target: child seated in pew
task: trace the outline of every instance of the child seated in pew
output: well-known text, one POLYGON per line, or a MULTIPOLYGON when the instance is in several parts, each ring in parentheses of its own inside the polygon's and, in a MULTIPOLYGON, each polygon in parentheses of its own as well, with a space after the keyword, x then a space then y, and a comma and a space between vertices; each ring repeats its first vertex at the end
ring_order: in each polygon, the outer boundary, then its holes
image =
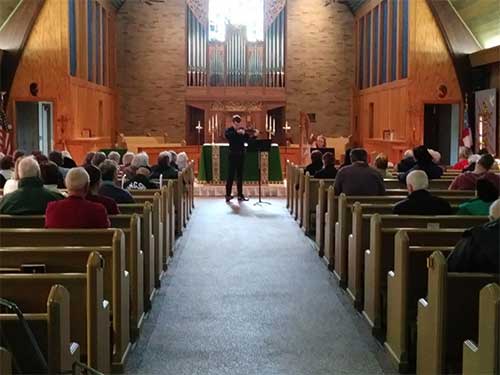
POLYGON ((499 192, 497 188, 489 180, 482 178, 477 181, 476 188, 477 198, 470 200, 459 205, 459 208, 456 215, 465 215, 488 216, 490 207, 495 200, 499 198, 499 192))
POLYGON ((499 263, 500 251, 500 199, 498 199, 490 206, 490 222, 469 229, 465 231, 462 238, 456 245, 454 249, 447 259, 448 267, 448 272, 468 272, 491 273, 500 273, 500 267, 499 263))
POLYGON ((408 198, 396 203, 393 209, 393 214, 404 215, 452 215, 452 210, 450 204, 443 198, 434 196, 428 191, 429 181, 427 174, 422 170, 414 170, 408 174, 406 180, 407 188, 409 193, 408 198))
POLYGON ((89 201, 85 199, 88 193, 90 181, 89 175, 84 168, 80 167, 71 169, 66 176, 65 182, 68 192, 68 198, 58 201, 49 203, 45 215, 45 228, 73 229, 80 228, 109 228, 110 222, 105 207, 101 204, 89 201))
POLYGON ((307 165, 304 171, 304 173, 309 173, 310 176, 313 176, 323 168, 323 164, 322 155, 321 151, 317 150, 314 150, 311 154, 311 164, 307 165))
POLYGON ((337 171, 335 167, 335 162, 333 154, 331 152, 327 152, 322 156, 323 162, 323 168, 317 172, 315 173, 314 178, 323 179, 333 179, 336 177, 337 171))

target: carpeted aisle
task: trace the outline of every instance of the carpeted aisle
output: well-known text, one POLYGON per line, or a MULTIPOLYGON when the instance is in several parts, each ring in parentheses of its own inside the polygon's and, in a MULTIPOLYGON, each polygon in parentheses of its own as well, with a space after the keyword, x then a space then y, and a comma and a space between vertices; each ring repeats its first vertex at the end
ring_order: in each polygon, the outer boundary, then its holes
POLYGON ((252 203, 226 205, 222 199, 197 199, 194 214, 187 229, 178 244, 177 252, 159 293, 152 312, 145 323, 144 330, 129 360, 127 374, 218 374, 292 375, 351 374, 378 374, 384 372, 376 358, 382 358, 380 347, 374 343, 361 319, 347 302, 307 239, 284 207, 284 200, 272 200, 272 206, 254 207, 252 203))

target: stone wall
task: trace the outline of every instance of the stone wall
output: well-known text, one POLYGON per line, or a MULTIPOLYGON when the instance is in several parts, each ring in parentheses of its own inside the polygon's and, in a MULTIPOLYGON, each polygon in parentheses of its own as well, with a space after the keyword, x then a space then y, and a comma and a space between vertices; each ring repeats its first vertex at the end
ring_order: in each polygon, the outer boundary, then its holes
POLYGON ((313 133, 328 136, 343 136, 351 134, 351 123, 352 89, 354 81, 354 17, 345 5, 337 3, 325 6, 325 0, 288 0, 287 5, 287 119, 293 127, 294 141, 298 143, 298 124, 299 112, 316 113, 316 122, 313 126, 313 133))
POLYGON ((125 1, 117 16, 117 81, 119 100, 119 130, 127 135, 144 135, 148 133, 159 136, 167 131, 170 141, 179 142, 185 138, 185 98, 186 66, 185 58, 186 4, 185 0, 169 0, 162 3, 152 2, 151 6, 142 1, 125 1))

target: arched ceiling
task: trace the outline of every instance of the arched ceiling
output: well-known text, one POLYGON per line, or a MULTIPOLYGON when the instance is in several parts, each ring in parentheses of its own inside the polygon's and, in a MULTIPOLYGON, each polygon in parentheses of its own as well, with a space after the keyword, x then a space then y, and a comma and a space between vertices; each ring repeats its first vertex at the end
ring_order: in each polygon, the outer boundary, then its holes
POLYGON ((449 0, 452 5, 460 17, 483 48, 490 48, 500 45, 500 0, 449 0))

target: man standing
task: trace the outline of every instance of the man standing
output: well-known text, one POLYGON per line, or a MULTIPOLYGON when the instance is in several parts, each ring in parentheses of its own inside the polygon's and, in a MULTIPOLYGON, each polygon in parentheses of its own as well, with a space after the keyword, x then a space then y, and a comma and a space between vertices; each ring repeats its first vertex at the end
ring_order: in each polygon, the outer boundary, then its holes
POLYGON ((245 143, 252 137, 246 132, 245 128, 240 126, 241 122, 241 117, 238 115, 234 115, 232 121, 233 121, 232 126, 225 130, 225 138, 229 141, 229 145, 228 176, 226 186, 226 202, 229 202, 233 198, 232 193, 232 188, 235 175, 237 175, 237 185, 238 201, 249 201, 243 194, 243 171, 245 151, 245 143))

